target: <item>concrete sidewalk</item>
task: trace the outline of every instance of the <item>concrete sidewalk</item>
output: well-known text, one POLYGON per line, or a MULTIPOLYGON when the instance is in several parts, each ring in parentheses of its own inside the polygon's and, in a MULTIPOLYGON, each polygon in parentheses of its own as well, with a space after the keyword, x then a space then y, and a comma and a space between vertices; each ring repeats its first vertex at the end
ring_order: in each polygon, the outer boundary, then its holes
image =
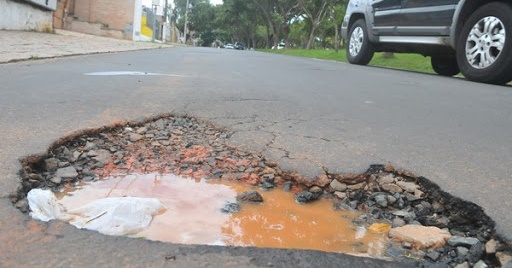
POLYGON ((32 59, 51 58, 64 56, 125 51, 162 48, 165 47, 171 47, 174 45, 146 42, 137 42, 96 36, 68 31, 62 30, 56 30, 56 34, 45 33, 26 31, 12 31, 0 30, 0 63, 6 63, 32 59))

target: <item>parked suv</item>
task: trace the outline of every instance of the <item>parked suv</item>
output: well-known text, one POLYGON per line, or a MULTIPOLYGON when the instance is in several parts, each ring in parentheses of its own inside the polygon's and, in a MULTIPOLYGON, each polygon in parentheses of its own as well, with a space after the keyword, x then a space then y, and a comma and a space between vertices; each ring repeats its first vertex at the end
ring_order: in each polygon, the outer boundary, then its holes
POLYGON ((467 79, 478 82, 497 84, 505 84, 512 81, 512 1, 508 0, 350 0, 347 9, 342 26, 342 36, 348 42, 346 50, 348 61, 353 64, 365 65, 369 63, 375 52, 416 53, 431 57, 431 64, 436 73, 446 76, 453 76, 461 72, 467 79))

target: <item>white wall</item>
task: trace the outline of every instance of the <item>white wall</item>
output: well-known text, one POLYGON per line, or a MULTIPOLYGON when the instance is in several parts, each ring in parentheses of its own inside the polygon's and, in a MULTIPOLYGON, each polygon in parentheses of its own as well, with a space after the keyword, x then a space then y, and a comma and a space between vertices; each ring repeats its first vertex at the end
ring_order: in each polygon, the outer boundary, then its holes
POLYGON ((146 41, 144 37, 140 32, 141 28, 142 10, 142 0, 135 0, 134 16, 133 25, 133 33, 132 40, 135 41, 146 41))
POLYGON ((45 11, 27 4, 23 4, 9 0, 0 0, 0 30, 36 30, 41 31, 52 28, 52 12, 49 10, 45 11))

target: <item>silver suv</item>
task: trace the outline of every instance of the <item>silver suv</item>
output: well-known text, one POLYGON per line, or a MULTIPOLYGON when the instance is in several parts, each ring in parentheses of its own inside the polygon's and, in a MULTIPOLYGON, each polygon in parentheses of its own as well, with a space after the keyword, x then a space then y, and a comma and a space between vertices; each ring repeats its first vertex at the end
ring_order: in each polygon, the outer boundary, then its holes
POLYGON ((365 65, 369 63, 375 52, 416 53, 431 57, 432 67, 436 73, 446 76, 454 76, 460 72, 468 79, 472 81, 496 84, 505 84, 512 81, 512 1, 508 0, 350 0, 342 26, 342 36, 347 42, 347 57, 349 62, 354 64, 365 65))

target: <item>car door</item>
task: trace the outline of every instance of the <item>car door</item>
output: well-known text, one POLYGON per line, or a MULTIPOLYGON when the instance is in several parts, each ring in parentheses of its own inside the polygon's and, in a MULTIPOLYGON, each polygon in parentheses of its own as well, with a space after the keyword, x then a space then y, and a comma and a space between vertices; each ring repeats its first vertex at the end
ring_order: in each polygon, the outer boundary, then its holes
POLYGON ((457 5, 460 0, 402 0, 401 6, 402 4, 400 19, 400 26, 398 29, 399 35, 437 36, 442 35, 449 35, 449 30, 452 24, 453 16, 457 5))
POLYGON ((373 29, 375 35, 391 35, 394 31, 398 25, 400 20, 400 16, 401 0, 372 0, 373 20, 373 29))

